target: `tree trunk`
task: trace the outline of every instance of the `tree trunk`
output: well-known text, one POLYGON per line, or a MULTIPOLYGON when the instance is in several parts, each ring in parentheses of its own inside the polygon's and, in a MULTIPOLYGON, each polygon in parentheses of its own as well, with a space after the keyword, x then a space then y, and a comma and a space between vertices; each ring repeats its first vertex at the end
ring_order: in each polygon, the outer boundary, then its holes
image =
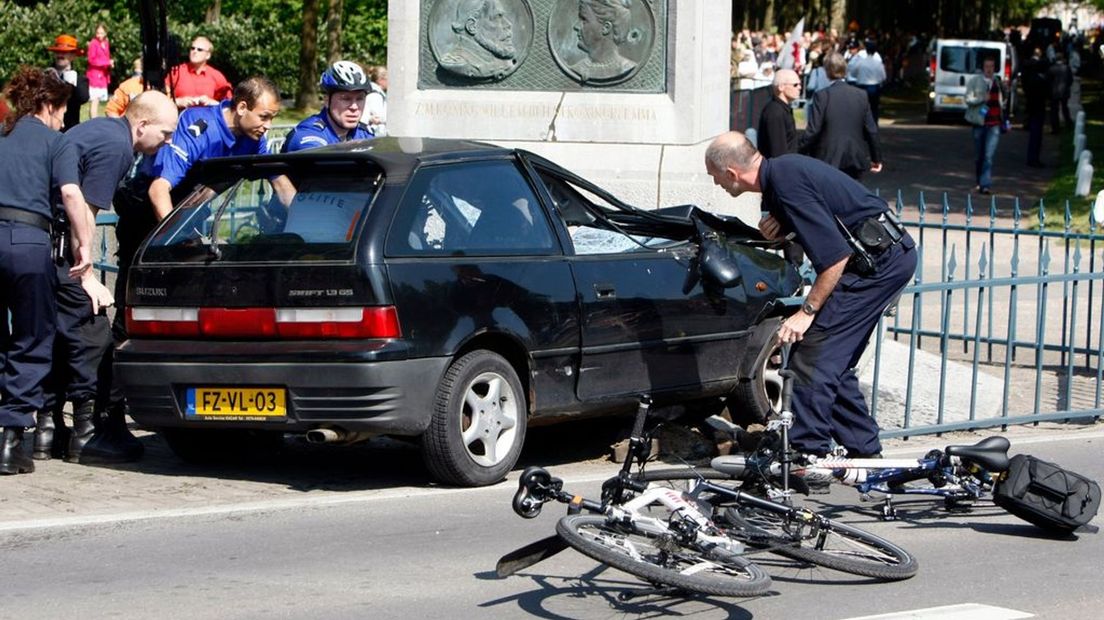
POLYGON ((845 20, 846 0, 830 0, 829 17, 829 26, 830 30, 834 30, 841 36, 845 36, 847 24, 845 20))
POLYGON ((205 17, 205 23, 210 24, 214 24, 219 21, 221 10, 221 0, 213 0, 206 10, 205 17))
POLYGON ((327 0, 327 18, 326 22, 327 34, 327 56, 328 64, 331 64, 341 59, 342 35, 343 11, 344 0, 327 0))
POLYGON ((318 36, 319 0, 303 0, 303 19, 301 39, 299 82, 299 87, 295 102, 296 109, 315 105, 317 97, 318 65, 318 36))

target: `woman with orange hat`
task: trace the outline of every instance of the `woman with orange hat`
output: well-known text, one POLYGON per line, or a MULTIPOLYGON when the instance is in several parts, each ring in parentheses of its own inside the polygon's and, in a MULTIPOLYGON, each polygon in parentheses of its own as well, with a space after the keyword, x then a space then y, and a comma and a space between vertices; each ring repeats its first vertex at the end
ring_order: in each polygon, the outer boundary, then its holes
POLYGON ((54 45, 46 47, 48 51, 53 52, 54 56, 53 67, 65 82, 69 83, 73 88, 68 102, 63 124, 61 130, 64 131, 80 123, 80 107, 89 101, 89 83, 87 78, 76 71, 73 67, 73 61, 76 57, 84 55, 84 50, 80 48, 77 39, 71 35, 61 34, 55 38, 54 45))

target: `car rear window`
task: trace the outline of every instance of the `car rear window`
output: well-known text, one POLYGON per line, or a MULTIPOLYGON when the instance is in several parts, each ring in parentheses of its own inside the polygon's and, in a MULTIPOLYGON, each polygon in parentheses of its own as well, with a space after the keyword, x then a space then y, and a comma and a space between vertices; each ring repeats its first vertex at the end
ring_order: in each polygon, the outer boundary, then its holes
POLYGON ((972 74, 980 71, 984 58, 991 58, 995 61, 997 70, 1001 70, 1000 55, 1000 50, 990 47, 973 47, 944 45, 940 49, 940 69, 949 72, 972 74))
POLYGON ((240 262, 299 261, 350 261, 353 257, 358 228, 379 186, 379 175, 365 174, 365 169, 338 169, 286 170, 285 174, 272 174, 272 168, 264 168, 240 175, 211 180, 201 184, 183 200, 154 235, 142 257, 143 262, 185 262, 208 261, 240 262))

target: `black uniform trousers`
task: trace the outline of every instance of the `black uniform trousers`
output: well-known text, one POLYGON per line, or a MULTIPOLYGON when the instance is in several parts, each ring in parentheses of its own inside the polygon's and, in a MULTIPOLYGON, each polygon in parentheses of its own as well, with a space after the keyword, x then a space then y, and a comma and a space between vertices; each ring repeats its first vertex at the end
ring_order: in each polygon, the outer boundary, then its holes
POLYGON ((869 278, 846 271, 802 340, 793 347, 790 366, 795 375, 792 396, 793 426, 790 433, 791 445, 800 453, 822 455, 828 453, 832 439, 852 453, 871 454, 881 452, 878 424, 870 417, 868 407, 860 390, 855 368, 881 315, 914 276, 918 261, 913 241, 906 233, 902 240, 876 257, 877 273, 869 278))
POLYGON ((0 349, 3 365, 0 374, 0 427, 29 427, 35 425, 35 415, 44 405, 43 383, 50 369, 56 325, 56 309, 55 292, 57 284, 56 267, 53 261, 53 250, 49 233, 33 226, 0 219, 0 333, 0 349))
POLYGON ((57 293, 57 332, 55 338, 52 370, 46 382, 44 411, 51 411, 64 405, 65 401, 81 403, 96 397, 99 368, 102 359, 111 344, 111 334, 109 322, 105 312, 94 316, 90 298, 78 280, 68 277, 71 260, 65 260, 57 269, 58 286, 57 293))

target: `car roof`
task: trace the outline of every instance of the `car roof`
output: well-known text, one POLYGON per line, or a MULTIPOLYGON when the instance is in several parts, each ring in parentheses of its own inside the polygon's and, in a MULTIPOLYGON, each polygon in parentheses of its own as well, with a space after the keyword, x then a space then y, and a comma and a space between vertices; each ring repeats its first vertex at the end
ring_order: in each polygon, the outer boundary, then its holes
POLYGON ((242 156, 219 158, 197 164, 197 172, 202 173, 202 167, 216 167, 221 168, 252 165, 262 163, 290 162, 308 160, 332 160, 349 161, 364 160, 379 166, 389 180, 406 178, 418 166, 427 163, 506 157, 514 154, 515 150, 477 141, 428 138, 394 137, 390 136, 365 140, 355 140, 317 148, 282 154, 242 156))

